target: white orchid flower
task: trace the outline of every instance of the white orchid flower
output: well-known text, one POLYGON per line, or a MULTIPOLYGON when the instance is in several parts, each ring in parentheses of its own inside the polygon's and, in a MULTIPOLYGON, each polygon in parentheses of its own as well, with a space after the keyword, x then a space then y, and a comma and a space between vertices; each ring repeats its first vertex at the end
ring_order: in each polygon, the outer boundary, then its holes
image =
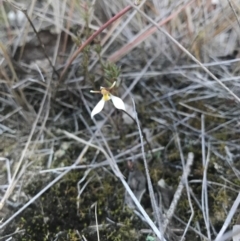
POLYGON ((125 105, 121 98, 115 96, 110 93, 110 92, 113 88, 115 86, 116 82, 114 82, 110 88, 100 87, 100 91, 91 91, 89 92, 96 93, 100 93, 104 96, 102 98, 97 104, 94 108, 91 113, 91 119, 95 115, 102 111, 103 108, 105 104, 105 102, 111 99, 115 108, 120 109, 125 111, 126 110, 125 105))

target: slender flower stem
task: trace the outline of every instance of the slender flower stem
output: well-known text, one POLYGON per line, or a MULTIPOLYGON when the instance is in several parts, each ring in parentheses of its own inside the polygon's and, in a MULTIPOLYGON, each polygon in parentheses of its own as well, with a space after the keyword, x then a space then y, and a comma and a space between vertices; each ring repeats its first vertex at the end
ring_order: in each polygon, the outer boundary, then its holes
POLYGON ((77 49, 68 62, 62 72, 60 76, 59 83, 61 83, 66 72, 69 67, 74 60, 85 47, 92 42, 94 38, 98 35, 106 28, 112 23, 118 19, 131 9, 133 8, 131 7, 133 6, 129 5, 122 10, 113 17, 110 19, 95 32, 77 49))
POLYGON ((131 118, 137 126, 138 127, 139 127, 141 132, 142 132, 143 137, 147 144, 150 152, 151 154, 152 159, 151 159, 152 161, 154 157, 153 153, 152 148, 148 140, 147 139, 146 135, 145 134, 140 126, 138 126, 138 123, 134 117, 130 115, 127 111, 123 110, 121 111, 123 112, 131 118))

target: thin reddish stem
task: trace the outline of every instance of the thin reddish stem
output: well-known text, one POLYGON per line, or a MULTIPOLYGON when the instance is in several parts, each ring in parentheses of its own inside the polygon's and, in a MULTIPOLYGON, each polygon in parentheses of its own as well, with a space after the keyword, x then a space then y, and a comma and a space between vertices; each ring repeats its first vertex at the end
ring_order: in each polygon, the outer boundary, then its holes
POLYGON ((74 60, 78 55, 86 46, 92 42, 94 38, 98 35, 106 28, 112 23, 118 19, 122 16, 132 8, 130 5, 126 7, 118 13, 104 24, 95 32, 75 51, 70 59, 61 73, 59 81, 59 83, 61 82, 67 70, 74 60))

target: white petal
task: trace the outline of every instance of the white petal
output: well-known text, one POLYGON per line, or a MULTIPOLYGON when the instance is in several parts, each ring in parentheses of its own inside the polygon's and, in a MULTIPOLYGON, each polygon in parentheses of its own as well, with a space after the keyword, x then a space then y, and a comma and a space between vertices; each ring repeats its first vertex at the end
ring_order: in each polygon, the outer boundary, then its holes
POLYGON ((113 104, 117 109, 121 109, 125 111, 126 110, 125 105, 121 98, 117 97, 113 95, 111 95, 111 99, 113 103, 113 104))
POLYGON ((91 113, 91 118, 93 118, 93 116, 97 114, 102 111, 102 110, 104 106, 105 102, 103 99, 103 97, 97 104, 94 108, 91 113))

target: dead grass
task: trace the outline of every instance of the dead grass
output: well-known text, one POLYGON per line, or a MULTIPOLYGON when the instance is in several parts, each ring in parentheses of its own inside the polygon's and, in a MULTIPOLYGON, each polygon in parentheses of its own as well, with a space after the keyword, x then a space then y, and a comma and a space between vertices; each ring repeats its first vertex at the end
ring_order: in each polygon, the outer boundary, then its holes
POLYGON ((0 159, 1 235, 0 240, 158 240, 228 240, 233 235, 229 232, 239 221, 238 212, 240 178, 238 161, 240 145, 239 116, 240 89, 239 82, 239 14, 240 2, 231 0, 215 4, 211 1, 143 1, 136 8, 130 0, 114 1, 107 0, 91 1, 76 0, 28 1, 9 2, 0 2, 0 159), (127 106, 127 112, 134 117, 137 112, 140 128, 122 112, 114 109, 112 103, 107 103, 103 111, 92 120, 89 115, 101 96, 91 94, 89 90, 97 90, 102 86, 110 86, 113 81, 118 81, 114 94, 122 98, 127 106), (129 5, 128 12, 90 39, 105 23, 129 5), (16 9, 25 9, 38 34, 37 36, 26 16, 16 9), (141 131, 147 139, 141 138, 141 131), (87 47, 81 49, 85 42, 87 47))

